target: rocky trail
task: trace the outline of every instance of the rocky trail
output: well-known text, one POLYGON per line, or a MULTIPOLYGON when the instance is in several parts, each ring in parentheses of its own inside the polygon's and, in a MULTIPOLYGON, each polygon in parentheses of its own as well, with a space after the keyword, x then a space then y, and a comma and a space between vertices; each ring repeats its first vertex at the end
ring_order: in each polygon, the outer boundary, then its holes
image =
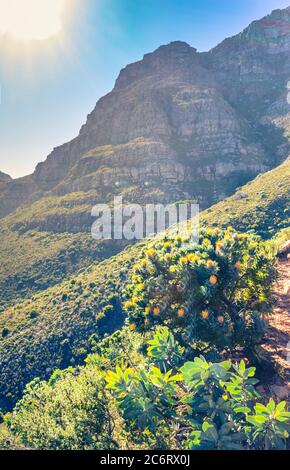
POLYGON ((280 399, 290 401, 290 302, 289 298, 290 288, 290 259, 284 259, 278 261, 277 269, 278 275, 274 290, 274 295, 276 300, 276 304, 272 314, 269 320, 270 325, 264 342, 262 346, 265 351, 270 355, 273 362, 275 363, 278 373, 271 378, 270 382, 267 386, 263 385, 267 394, 274 396, 280 399))

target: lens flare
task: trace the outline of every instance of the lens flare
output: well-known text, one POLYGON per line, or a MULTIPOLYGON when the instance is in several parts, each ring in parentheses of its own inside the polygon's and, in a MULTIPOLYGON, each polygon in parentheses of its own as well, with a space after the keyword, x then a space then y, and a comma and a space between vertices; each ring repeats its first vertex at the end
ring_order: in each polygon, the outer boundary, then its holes
POLYGON ((57 35, 61 32, 63 24, 62 21, 62 16, 65 10, 66 0, 0 0, 0 36, 5 35, 10 36, 17 40, 26 42, 40 40, 45 40, 57 35))

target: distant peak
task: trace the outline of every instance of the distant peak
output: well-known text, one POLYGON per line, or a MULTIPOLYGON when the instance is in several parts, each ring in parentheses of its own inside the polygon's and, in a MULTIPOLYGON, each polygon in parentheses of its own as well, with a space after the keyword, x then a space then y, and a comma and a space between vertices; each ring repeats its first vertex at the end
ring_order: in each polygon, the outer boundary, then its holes
POLYGON ((12 177, 9 175, 5 173, 0 171, 0 182, 4 182, 12 180, 12 177))
POLYGON ((187 43, 183 41, 180 41, 176 40, 178 41, 173 41, 165 45, 160 46, 155 52, 162 50, 168 50, 185 51, 189 51, 191 50, 196 51, 196 49, 192 47, 187 43))
POLYGON ((153 52, 145 55, 143 59, 144 60, 149 57, 153 56, 170 55, 176 56, 185 55, 192 55, 197 53, 197 50, 189 45, 188 43, 181 41, 174 41, 164 45, 162 45, 159 47, 153 52))
POLYGON ((166 69, 169 71, 176 70, 180 67, 186 67, 186 65, 193 64, 197 55, 197 50, 185 42, 181 41, 175 41, 168 44, 160 46, 154 51, 144 55, 143 59, 137 62, 127 65, 121 72, 116 82, 115 89, 116 90, 123 88, 136 81, 154 73, 162 72, 166 69))

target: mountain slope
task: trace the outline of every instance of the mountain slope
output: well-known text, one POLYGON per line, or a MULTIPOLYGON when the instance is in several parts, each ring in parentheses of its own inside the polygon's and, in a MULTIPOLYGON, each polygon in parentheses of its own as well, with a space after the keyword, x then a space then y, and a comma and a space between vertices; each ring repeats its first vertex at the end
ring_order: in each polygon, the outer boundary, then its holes
POLYGON ((121 72, 112 91, 100 100, 75 139, 55 149, 44 163, 40 163, 32 175, 14 180, 0 172, 0 216, 7 216, 0 221, 0 308, 9 305, 60 282, 95 261, 102 260, 120 251, 125 244, 95 243, 89 234, 92 223, 91 208, 97 203, 111 202, 115 195, 123 196, 125 202, 164 203, 187 199, 197 200, 203 209, 233 193, 236 188, 260 173, 275 166, 289 155, 290 107, 286 98, 286 87, 290 74, 290 8, 275 11, 270 15, 253 23, 237 36, 227 39, 210 52, 200 54, 187 44, 179 41, 161 47, 138 62, 125 67, 121 72))
POLYGON ((228 198, 205 211, 202 215, 202 222, 206 224, 222 227, 233 225, 237 230, 246 231, 252 230, 264 239, 272 238, 276 233, 290 226, 290 210, 289 206, 290 198, 290 160, 271 171, 259 176, 236 192, 232 197, 228 198))
MULTIPOLYGON (((90 347, 89 337, 94 334, 102 335, 115 329, 122 323, 124 316, 122 309, 122 291, 128 279, 128 275, 132 266, 140 256, 141 249, 149 242, 145 240, 141 243, 128 248, 117 256, 91 267, 86 272, 35 296, 3 312, 0 317, 0 355, 1 359, 0 372, 0 394, 2 406, 10 406, 21 393, 25 384, 35 376, 48 377, 53 369, 82 361, 90 347)), ((201 214, 201 222, 205 225, 233 226, 246 231, 250 220, 254 230, 268 239, 268 234, 266 224, 270 221, 269 229, 273 235, 289 225, 289 208, 290 162, 287 162, 277 168, 259 177, 241 189, 238 193, 201 214)))
POLYGON ((121 251, 128 242, 121 241, 102 240, 98 241, 93 239, 90 233, 90 228, 93 222, 91 212, 94 202, 94 196, 90 193, 72 193, 62 197, 53 196, 38 201, 16 211, 1 221, 0 226, 0 235, 1 239, 0 250, 0 308, 14 303, 37 292, 45 289, 62 281, 69 276, 88 266, 94 262, 101 261, 121 251))
POLYGON ((9 182, 0 193, 0 216, 6 215, 19 206, 52 194, 56 195, 79 191, 96 191, 96 202, 101 198, 103 202, 127 188, 136 187, 131 195, 131 201, 152 200, 152 189, 158 188, 158 203, 180 199, 197 198, 202 206, 206 207, 234 191, 236 186, 242 184, 260 172, 274 166, 289 154, 289 106, 286 99, 286 85, 289 79, 290 65, 290 9, 273 11, 271 15, 253 23, 242 33, 225 41, 210 52, 200 54, 186 43, 176 41, 144 56, 143 60, 130 65, 121 71, 112 92, 100 99, 76 138, 52 151, 45 162, 39 164, 32 175, 9 182))

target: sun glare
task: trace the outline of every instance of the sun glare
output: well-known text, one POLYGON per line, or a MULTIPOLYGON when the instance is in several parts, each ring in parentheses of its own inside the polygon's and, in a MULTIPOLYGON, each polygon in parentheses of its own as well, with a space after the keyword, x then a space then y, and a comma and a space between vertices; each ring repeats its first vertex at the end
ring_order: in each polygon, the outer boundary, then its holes
POLYGON ((66 5, 66 0, 0 0, 0 35, 8 35, 19 41, 26 41, 45 40, 60 33, 62 29, 62 15, 66 5))

